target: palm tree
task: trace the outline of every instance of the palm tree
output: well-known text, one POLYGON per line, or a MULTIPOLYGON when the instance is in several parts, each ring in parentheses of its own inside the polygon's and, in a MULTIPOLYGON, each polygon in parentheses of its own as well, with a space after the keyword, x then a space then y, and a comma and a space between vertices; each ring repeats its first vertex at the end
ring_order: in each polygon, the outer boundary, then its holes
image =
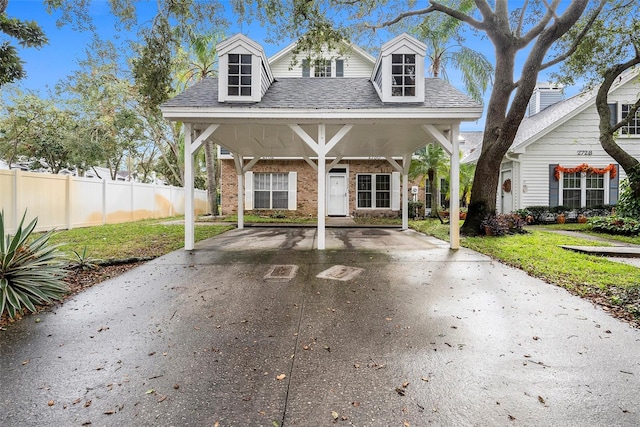
POLYGON ((475 172, 475 164, 471 163, 460 163, 460 194, 461 206, 466 207, 470 201, 471 191, 472 186, 475 172))
MULTIPOLYGON (((491 78, 493 74, 493 67, 488 59, 482 54, 463 45, 465 41, 460 32, 461 21, 444 14, 432 13, 427 16, 419 25, 412 30, 415 36, 425 42, 427 46, 428 69, 433 77, 440 77, 448 81, 447 69, 452 67, 462 72, 462 80, 469 95, 475 100, 480 102, 484 93, 491 82, 491 78)), ((474 0, 464 0, 458 8, 463 13, 469 13, 475 6, 474 0)))
MULTIPOLYGON (((180 81, 184 84, 185 88, 205 78, 216 74, 215 66, 217 59, 216 45, 221 36, 220 34, 214 33, 213 34, 195 35, 191 36, 191 43, 189 52, 182 52, 183 60, 183 69, 178 74, 180 81)), ((211 140, 207 140, 204 145, 204 151, 207 174, 207 188, 210 211, 212 215, 218 215, 217 180, 218 172, 217 146, 211 140)))
POLYGON ((427 178, 431 195, 431 217, 438 217, 437 207, 439 204, 437 186, 439 174, 445 174, 448 166, 449 160, 445 152, 440 145, 430 144, 417 152, 413 159, 410 166, 409 177, 413 179, 420 177, 427 178))

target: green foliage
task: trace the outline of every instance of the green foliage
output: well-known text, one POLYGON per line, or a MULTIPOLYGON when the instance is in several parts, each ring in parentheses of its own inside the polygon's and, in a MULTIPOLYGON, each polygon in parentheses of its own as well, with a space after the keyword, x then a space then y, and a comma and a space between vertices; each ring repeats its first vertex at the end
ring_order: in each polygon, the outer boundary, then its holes
POLYGON ((617 205, 617 214, 624 217, 640 218, 640 198, 635 195, 630 185, 628 180, 624 179, 621 183, 621 190, 619 198, 617 205))
MULTIPOLYGON (((0 32, 12 38, 17 39, 19 44, 23 47, 40 47, 48 43, 47 37, 35 21, 24 21, 14 18, 9 18, 3 10, 0 10, 0 32)), ((20 80, 26 76, 22 63, 15 47, 7 41, 0 43, 0 86, 20 80)))
MULTIPOLYGON (((166 219, 154 219, 92 227, 61 230, 51 237, 51 242, 60 245, 59 249, 70 259, 75 251, 81 254, 85 246, 95 258, 103 260, 119 259, 137 257, 157 257, 184 247, 184 225, 179 222, 173 223, 166 219)), ((195 225, 195 240, 199 241, 219 234, 232 228, 232 226, 207 225, 195 225)))
POLYGON ((55 300, 61 300, 67 289, 66 285, 63 280, 66 273, 64 269, 64 262, 57 252, 57 246, 49 244, 51 232, 43 234, 34 239, 30 239, 37 222, 37 218, 31 221, 28 225, 24 226, 25 214, 19 224, 14 235, 5 234, 4 212, 1 212, 0 220, 0 315, 6 311, 9 317, 13 319, 25 309, 36 312, 35 304, 50 303, 55 300))
POLYGON ((80 270, 84 271, 89 270, 96 270, 100 267, 98 264, 100 260, 91 257, 87 255, 87 246, 85 245, 81 253, 75 250, 72 250, 73 256, 70 263, 70 268, 76 270, 80 270))
POLYGON ((626 235, 630 236, 635 235, 640 235, 640 219, 624 217, 613 215, 613 216, 589 218, 589 223, 594 231, 612 234, 626 235))
POLYGON ((424 205, 422 201, 417 201, 409 200, 408 203, 408 217, 413 219, 423 216, 420 214, 424 211, 422 211, 424 205))

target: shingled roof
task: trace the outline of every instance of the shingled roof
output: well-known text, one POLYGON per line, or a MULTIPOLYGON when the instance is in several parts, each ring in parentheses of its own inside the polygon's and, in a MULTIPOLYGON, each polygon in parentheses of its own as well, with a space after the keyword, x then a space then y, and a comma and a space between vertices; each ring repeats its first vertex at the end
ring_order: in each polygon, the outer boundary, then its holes
POLYGON ((259 103, 242 103, 218 102, 218 78, 206 78, 162 105, 162 108, 227 109, 233 110, 234 108, 300 110, 312 109, 323 110, 395 109, 402 108, 455 109, 482 108, 482 105, 474 101, 443 80, 436 78, 425 78, 425 101, 421 103, 383 103, 368 78, 284 78, 274 81, 259 103))

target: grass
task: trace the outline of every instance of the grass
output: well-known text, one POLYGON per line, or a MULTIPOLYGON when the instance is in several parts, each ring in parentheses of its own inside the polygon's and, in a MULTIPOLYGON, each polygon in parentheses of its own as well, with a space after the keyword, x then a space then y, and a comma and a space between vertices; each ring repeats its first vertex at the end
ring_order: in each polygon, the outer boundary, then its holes
MULTIPOLYGON (((115 259, 157 257, 184 247, 184 224, 164 224, 168 220, 165 218, 99 226, 57 231, 51 239, 51 243, 61 244, 60 250, 70 256, 75 252, 82 253, 86 247, 86 255, 91 258, 104 260, 115 259)), ((195 240, 199 241, 219 234, 234 227, 230 226, 216 225, 195 225, 195 240)))
MULTIPOLYGON (((638 268, 624 264, 614 262, 602 257, 574 252, 563 249, 559 245, 602 246, 602 243, 586 239, 561 235, 545 231, 545 229, 557 229, 579 231, 607 238, 620 237, 591 232, 587 224, 556 224, 536 228, 525 234, 514 234, 497 238, 489 237, 461 237, 461 245, 523 270, 531 275, 570 289, 576 289, 582 286, 592 286, 603 289, 613 286, 623 288, 638 288, 638 268)), ((448 241, 449 237, 449 224, 442 225, 438 220, 413 221, 409 225, 418 231, 448 241)), ((640 244, 640 237, 626 238, 631 243, 640 244)))

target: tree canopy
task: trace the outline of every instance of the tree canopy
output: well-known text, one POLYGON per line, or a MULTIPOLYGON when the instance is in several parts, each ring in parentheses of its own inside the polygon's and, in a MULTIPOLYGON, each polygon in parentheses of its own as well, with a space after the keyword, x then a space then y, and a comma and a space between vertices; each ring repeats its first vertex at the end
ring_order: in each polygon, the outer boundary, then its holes
POLYGON ((7 16, 6 11, 8 0, 2 0, 0 3, 0 32, 4 34, 4 40, 0 44, 0 87, 8 83, 11 83, 24 78, 26 74, 16 48, 7 38, 16 40, 21 47, 33 47, 38 48, 48 43, 48 40, 41 28, 35 21, 24 21, 7 16))

